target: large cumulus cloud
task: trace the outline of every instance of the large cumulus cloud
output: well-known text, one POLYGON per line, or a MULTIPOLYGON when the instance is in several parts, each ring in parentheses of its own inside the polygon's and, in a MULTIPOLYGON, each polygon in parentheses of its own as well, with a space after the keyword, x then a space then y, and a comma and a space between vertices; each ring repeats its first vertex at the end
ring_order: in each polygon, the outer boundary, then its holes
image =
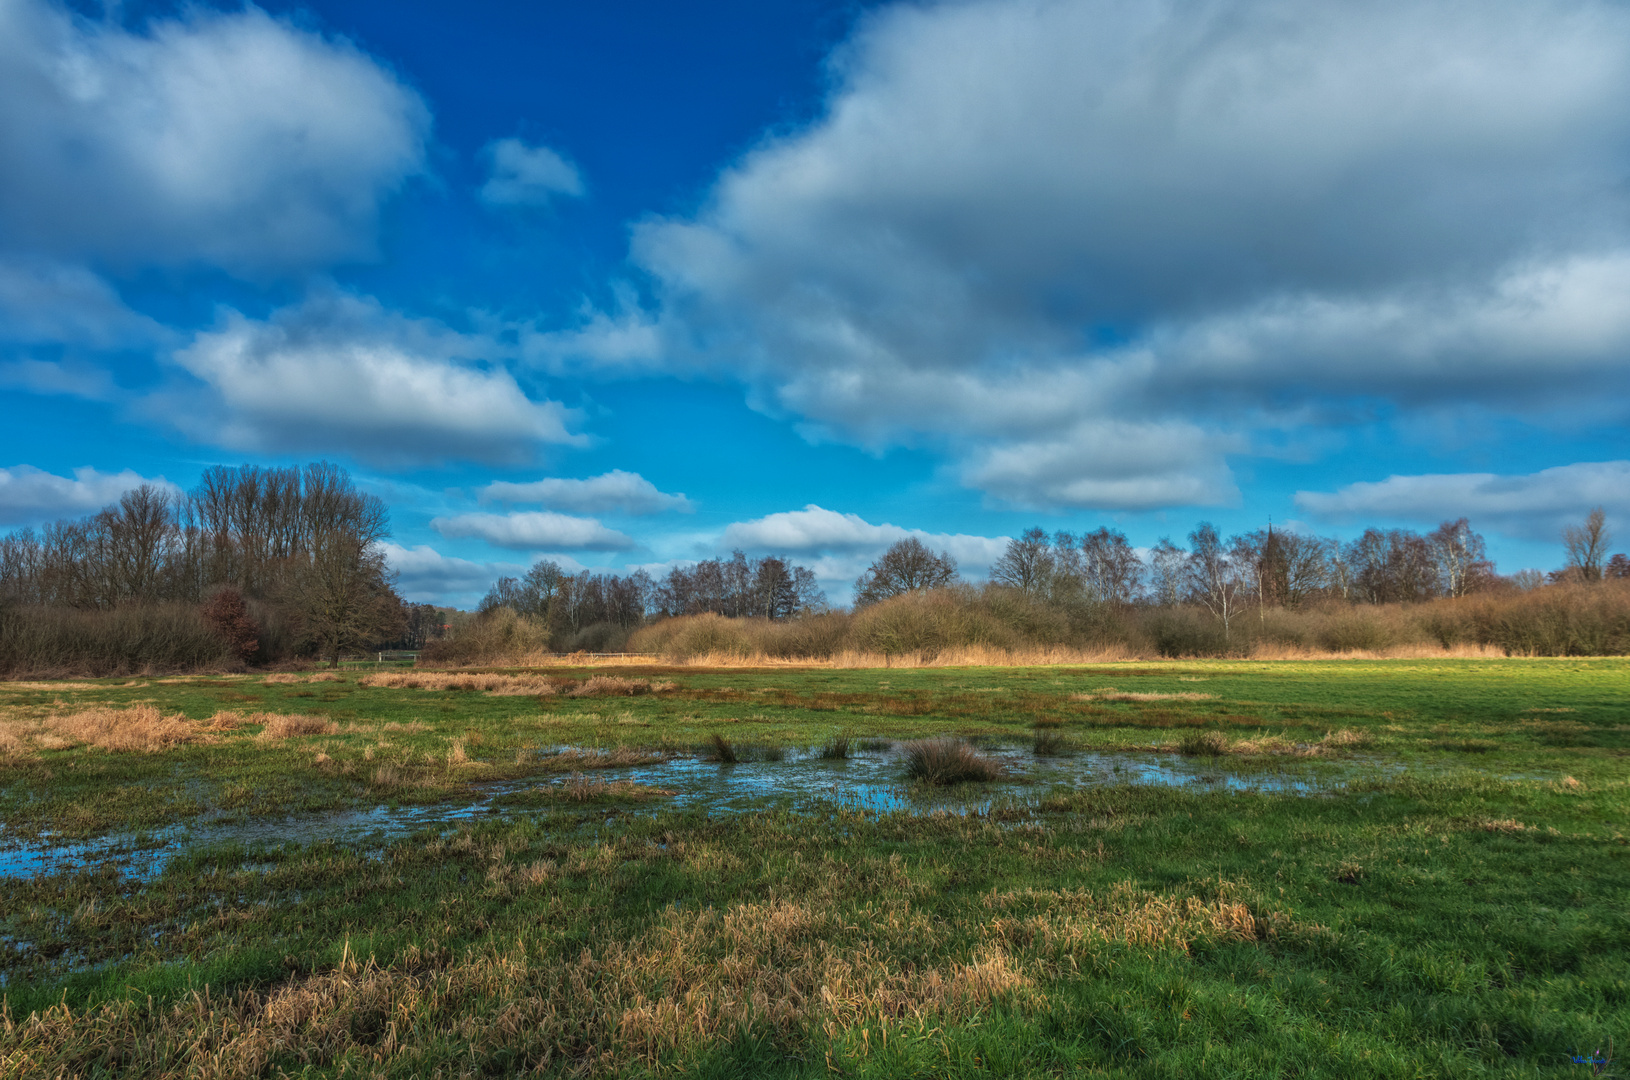
POLYGON ((643 221, 631 248, 654 302, 590 315, 577 329, 535 336, 530 350, 545 365, 722 369, 748 381, 759 407, 793 415, 820 433, 870 445, 925 443, 949 450, 968 484, 1019 504, 1124 508, 1229 502, 1237 496, 1227 458, 1291 438, 1312 412, 1382 400, 1407 409, 1471 401, 1526 415, 1590 403, 1598 416, 1624 414, 1630 320, 1630 8, 1604 0, 1382 0, 1364 4, 1279 0, 980 0, 889 9, 869 18, 833 62, 834 88, 822 120, 768 140, 724 173, 694 216, 643 221))
POLYGON ((216 327, 200 333, 174 360, 196 380, 191 387, 166 391, 148 400, 148 409, 196 437, 231 448, 315 452, 343 449, 369 461, 390 465, 461 458, 501 462, 529 462, 540 444, 580 445, 585 439, 569 429, 575 414, 555 401, 531 399, 505 367, 490 360, 504 350, 483 337, 458 333, 435 320, 407 318, 365 298, 330 291, 258 321, 228 309, 216 327))
POLYGON ((345 41, 304 30, 251 6, 225 13, 195 7, 137 30, 83 18, 48 0, 7 0, 0 4, 0 221, 0 245, 44 257, 97 260, 119 266, 202 263, 253 276, 297 270, 372 254, 380 202, 421 169, 430 116, 419 96, 392 73, 345 41))

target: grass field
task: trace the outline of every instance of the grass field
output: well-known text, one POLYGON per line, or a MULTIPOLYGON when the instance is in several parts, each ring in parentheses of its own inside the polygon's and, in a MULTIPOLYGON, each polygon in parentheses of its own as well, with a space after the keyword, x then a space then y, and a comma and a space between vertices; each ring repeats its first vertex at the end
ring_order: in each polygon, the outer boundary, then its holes
POLYGON ((1602 659, 1145 663, 1091 667, 875 670, 638 668, 440 674, 392 668, 325 674, 0 684, 0 853, 117 841, 125 857, 0 878, 0 1075, 460 1075, 963 1076, 1619 1076, 1630 1039, 1630 661, 1602 659), (848 802, 764 794, 749 812, 682 800, 698 756, 767 777, 826 767, 808 749, 866 748, 876 763, 912 756, 884 746, 946 735, 1010 765, 996 798, 966 784, 971 812, 872 811, 848 802), (1039 782, 1042 763, 1110 759, 1182 762, 1227 777, 1312 777, 1315 794, 1123 783, 1087 769, 1074 787, 1039 782), (430 823, 412 834, 324 840, 324 822, 424 811, 430 823))

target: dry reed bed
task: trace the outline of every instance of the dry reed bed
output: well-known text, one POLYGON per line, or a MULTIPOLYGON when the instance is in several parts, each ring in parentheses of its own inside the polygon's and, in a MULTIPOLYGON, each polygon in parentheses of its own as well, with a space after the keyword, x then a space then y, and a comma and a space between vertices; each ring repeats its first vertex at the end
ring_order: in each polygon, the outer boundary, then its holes
MULTIPOLYGON (((20 1018, 0 1004, 0 1076, 76 1074, 97 1061, 116 1061, 133 1074, 256 1077, 291 1067, 401 1075, 432 1070, 446 1058, 450 1040, 466 1064, 506 1062, 505 1069, 594 1074, 657 1066, 666 1055, 699 1050, 750 1029, 769 1030, 777 1044, 792 1050, 819 1039, 838 1044, 856 1028, 959 1023, 996 1004, 1043 1012, 1048 1002, 1040 983, 1071 968, 1083 952, 1115 945, 1181 951, 1202 940, 1256 941, 1296 927, 1287 918, 1260 918, 1224 887, 1213 897, 1157 895, 1124 883, 1101 895, 1083 891, 1032 891, 987 895, 977 922, 949 926, 898 895, 869 901, 862 912, 843 913, 813 897, 667 911, 655 925, 630 939, 597 941, 568 957, 545 935, 481 947, 452 962, 435 944, 388 969, 358 959, 346 945, 337 967, 268 988, 225 995, 195 992, 168 1006, 120 999, 78 1012, 63 1004, 20 1018), (921 961, 925 947, 944 957, 931 965, 921 961)), ((604 849, 586 849, 559 867, 552 860, 493 865, 486 887, 511 894, 545 889, 560 875, 610 872, 604 849)), ((850 870, 833 865, 826 887, 838 896, 853 891, 850 870)), ((871 869, 903 879, 899 857, 871 869)))
POLYGON ((1097 701, 1127 703, 1133 703, 1159 701, 1196 701, 1215 700, 1217 695, 1197 692, 1123 692, 1111 687, 1107 687, 1098 691, 1069 694, 1070 701, 1097 701))
POLYGON ((213 737, 204 726, 189 720, 182 714, 165 715, 152 704, 139 704, 121 708, 98 706, 67 713, 53 713, 37 719, 0 718, 0 760, 28 758, 36 750, 62 749, 79 745, 90 746, 114 752, 160 752, 187 743, 211 741, 213 737))
POLYGON ((676 686, 672 682, 596 675, 580 681, 539 676, 518 676, 484 673, 409 672, 405 673, 382 673, 363 676, 359 681, 362 686, 433 691, 479 691, 495 696, 560 696, 574 698, 620 696, 637 696, 671 690, 676 686))

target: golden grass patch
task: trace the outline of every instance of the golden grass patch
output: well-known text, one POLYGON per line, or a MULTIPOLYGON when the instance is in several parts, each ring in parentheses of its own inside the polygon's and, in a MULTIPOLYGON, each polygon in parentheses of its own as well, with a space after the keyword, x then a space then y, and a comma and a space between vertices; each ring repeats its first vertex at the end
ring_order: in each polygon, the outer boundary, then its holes
POLYGON ((42 726, 46 733, 57 736, 62 741, 59 745, 89 745, 112 751, 159 752, 186 743, 206 740, 208 736, 201 727, 180 714, 166 716, 152 704, 138 704, 123 708, 99 706, 68 713, 56 713, 43 718, 42 726))
POLYGON ((245 719, 247 723, 264 725, 256 739, 268 741, 315 735, 331 735, 339 733, 339 725, 332 720, 321 716, 256 712, 245 719))

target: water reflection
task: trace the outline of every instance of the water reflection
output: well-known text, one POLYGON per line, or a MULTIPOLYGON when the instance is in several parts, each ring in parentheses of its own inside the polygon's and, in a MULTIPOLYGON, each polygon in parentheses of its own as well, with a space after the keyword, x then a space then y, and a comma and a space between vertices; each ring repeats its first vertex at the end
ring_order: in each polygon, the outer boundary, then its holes
MULTIPOLYGON (((1002 762, 1008 778, 997 782, 933 788, 906 785, 898 750, 854 751, 847 760, 823 760, 815 750, 787 754, 784 760, 722 764, 693 757, 675 757, 659 763, 594 770, 592 776, 610 781, 627 780, 675 792, 672 797, 637 804, 637 813, 661 806, 732 814, 763 808, 768 802, 785 801, 797 808, 823 802, 884 813, 984 813, 994 805, 1037 800, 1047 793, 1120 784, 1186 787, 1199 790, 1280 792, 1306 795, 1340 790, 1356 777, 1384 778, 1402 773, 1403 766, 1371 760, 1261 765, 1236 759, 1206 759, 1148 752, 1084 752, 1065 757, 1036 758, 1028 748, 985 746, 981 752, 1002 762)), ((140 878, 155 876, 178 853, 197 846, 233 843, 248 845, 331 842, 345 847, 377 845, 430 827, 454 825, 478 817, 525 814, 537 805, 523 795, 564 781, 559 775, 543 775, 519 781, 472 786, 472 796, 466 803, 425 806, 378 806, 296 817, 250 819, 207 815, 149 833, 67 842, 51 839, 8 841, 0 824, 0 877, 24 878, 93 866, 106 867, 140 878)), ((553 746, 539 753, 554 753, 566 748, 553 746)))

